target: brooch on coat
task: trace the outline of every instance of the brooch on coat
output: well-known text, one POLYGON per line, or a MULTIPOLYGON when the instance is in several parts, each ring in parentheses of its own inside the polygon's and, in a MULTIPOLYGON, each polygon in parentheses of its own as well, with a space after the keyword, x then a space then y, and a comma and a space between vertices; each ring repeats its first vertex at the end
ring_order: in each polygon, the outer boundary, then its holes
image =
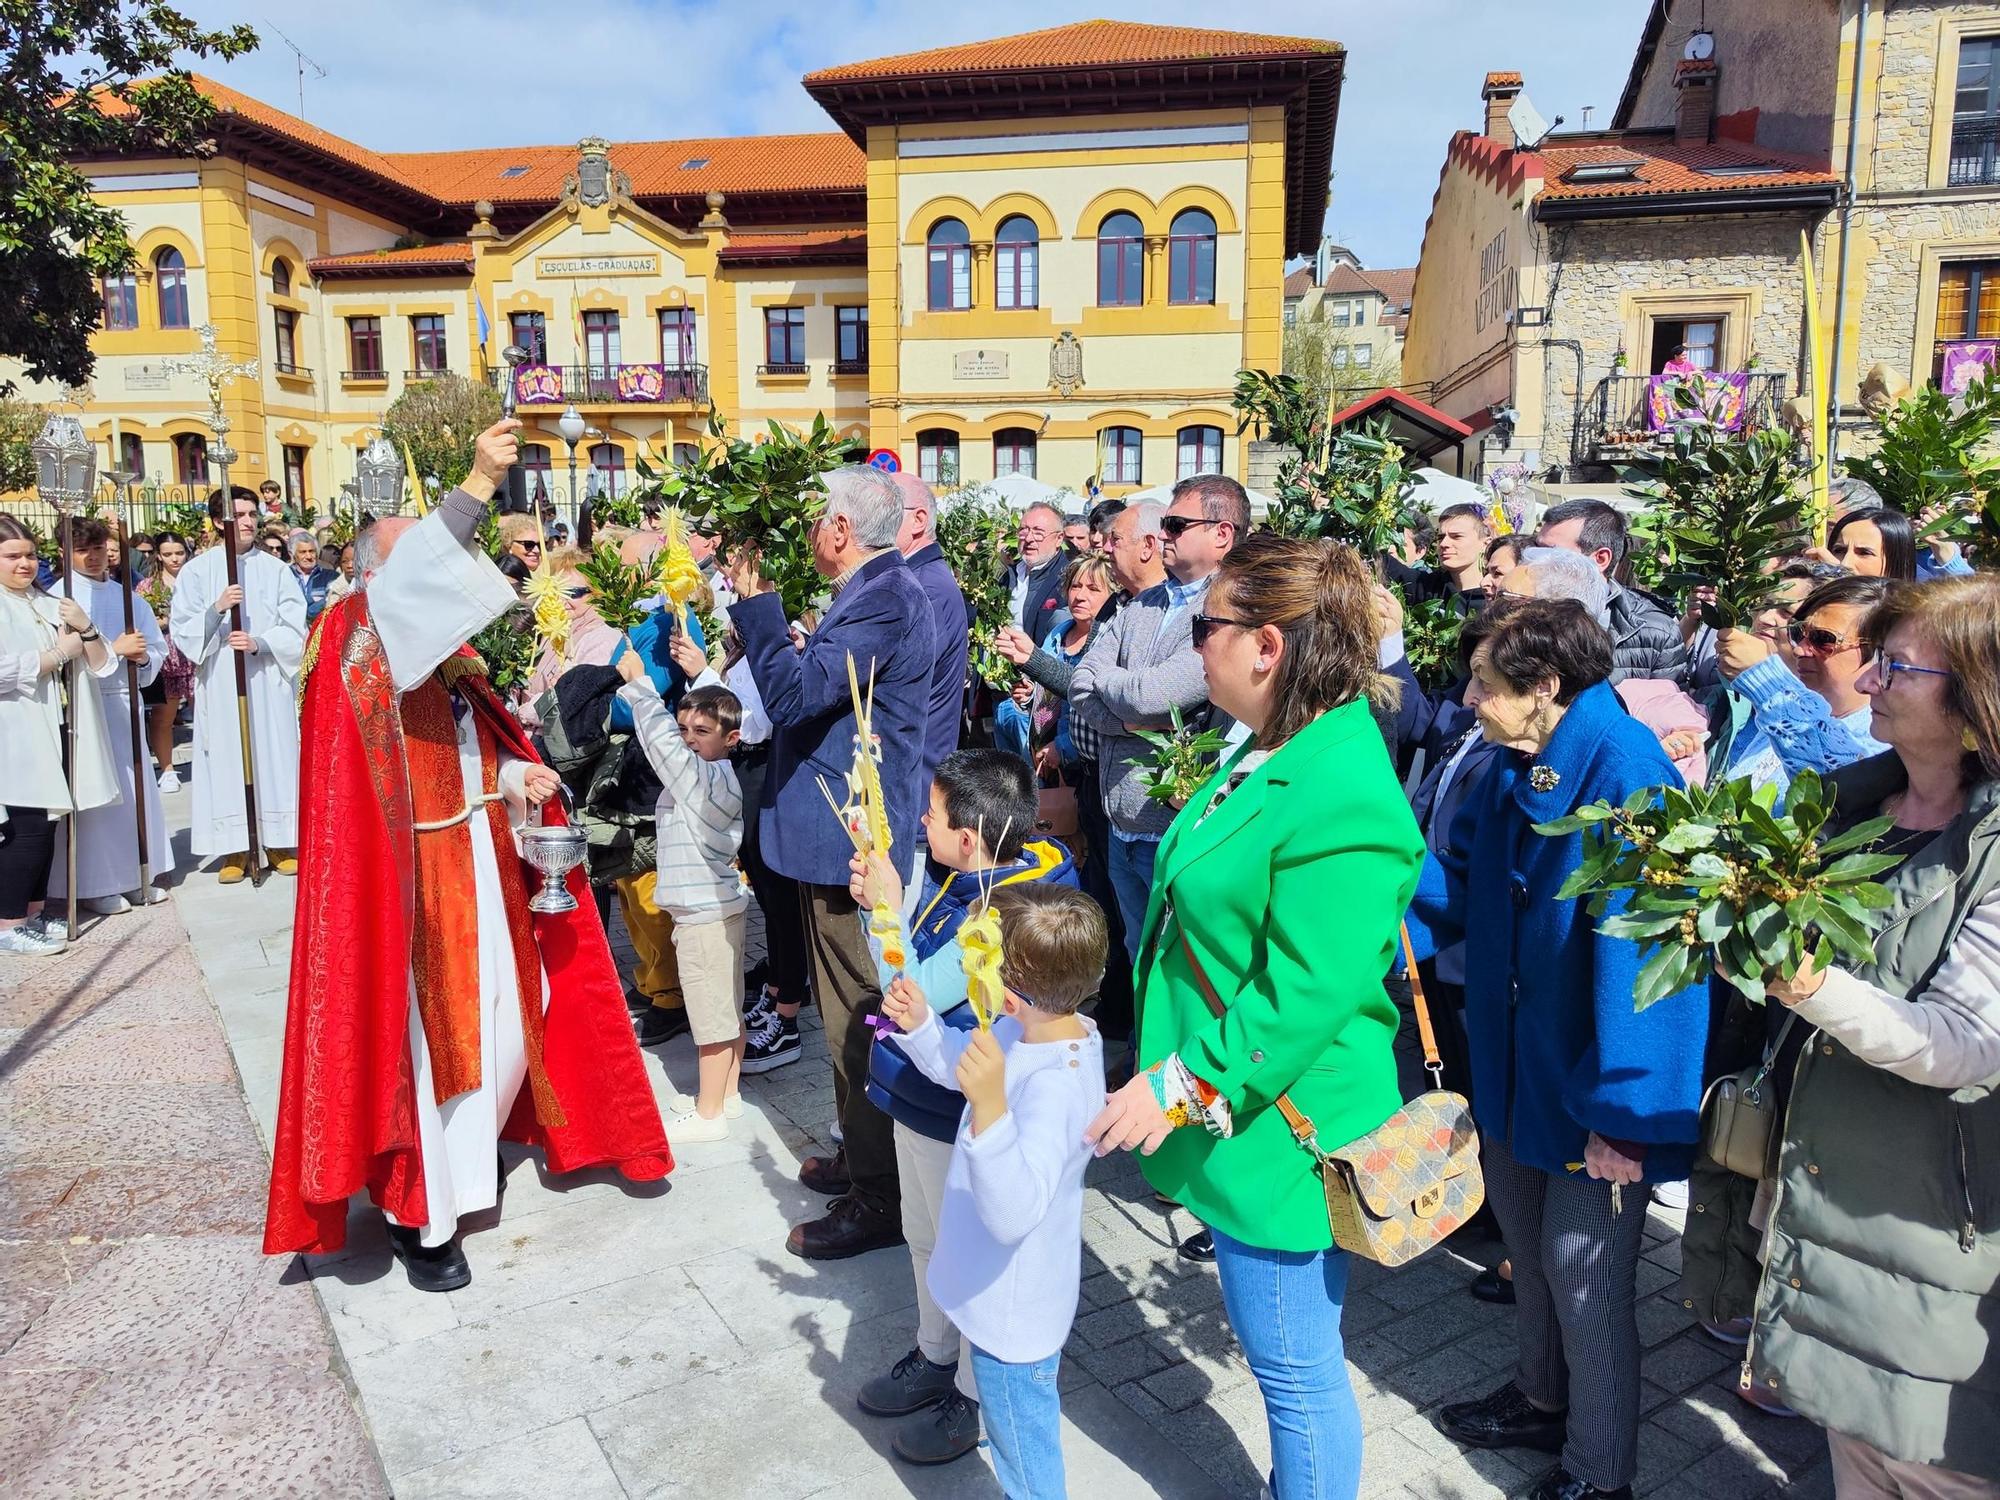
POLYGON ((1553 767, 1540 763, 1531 766, 1529 774, 1530 787, 1536 792, 1544 793, 1554 790, 1560 782, 1560 775, 1553 767))

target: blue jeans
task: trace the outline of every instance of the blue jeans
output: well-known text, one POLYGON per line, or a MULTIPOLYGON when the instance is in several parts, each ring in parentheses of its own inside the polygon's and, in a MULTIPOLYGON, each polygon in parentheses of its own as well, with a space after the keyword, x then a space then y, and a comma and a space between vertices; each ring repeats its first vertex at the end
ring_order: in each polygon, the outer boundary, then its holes
POLYGON ((1002 1362, 974 1345, 970 1355, 979 1398, 981 1420, 991 1448, 994 1467, 1007 1500, 1064 1500, 1067 1494, 1060 1439, 1061 1425, 1057 1378, 1061 1351, 1031 1365, 1002 1362))
POLYGON ((1148 906, 1159 844, 1157 840, 1140 840, 1127 838, 1114 828, 1109 839, 1107 869, 1123 926, 1128 962, 1136 962, 1137 949, 1148 906))
POLYGON ((1247 1245, 1212 1230, 1225 1309, 1261 1391, 1266 1406, 1274 1468, 1271 1484, 1277 1500, 1354 1500, 1361 1476, 1362 1432, 1359 1413, 1346 1368, 1340 1322, 1349 1269, 1346 1253, 1336 1248, 1312 1252, 1275 1251, 1247 1245))

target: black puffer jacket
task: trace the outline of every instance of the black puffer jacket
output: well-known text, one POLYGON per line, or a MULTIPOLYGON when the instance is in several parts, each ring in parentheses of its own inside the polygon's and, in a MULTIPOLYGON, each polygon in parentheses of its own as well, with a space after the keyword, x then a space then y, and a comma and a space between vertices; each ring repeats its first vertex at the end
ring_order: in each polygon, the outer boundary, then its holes
POLYGON ((1615 584, 1609 607, 1614 666, 1610 681, 1615 684, 1631 678, 1668 680, 1679 683, 1687 671, 1688 653, 1677 618, 1662 604, 1650 595, 1615 584))

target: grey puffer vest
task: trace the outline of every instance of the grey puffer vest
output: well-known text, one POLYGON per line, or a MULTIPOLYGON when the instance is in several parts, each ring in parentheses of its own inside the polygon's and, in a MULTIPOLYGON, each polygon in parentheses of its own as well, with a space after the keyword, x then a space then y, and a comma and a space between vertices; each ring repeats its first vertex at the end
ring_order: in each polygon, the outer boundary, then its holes
MULTIPOLYGON (((1741 1375, 1829 1429, 1857 1437, 1895 1458, 2000 1479, 2000 1110, 1999 1077, 1953 1091, 1923 1086, 1867 1064, 1823 1032, 1808 1037, 1793 1077, 1753 1333, 1741 1375)), ((2000 883, 2000 783, 1985 780, 1971 789, 1965 811, 1884 881, 1895 898, 1872 965, 1856 973, 1891 994, 1920 993, 1945 959, 1969 911, 2000 883)), ((1842 807, 1871 810, 1906 783, 1898 757, 1885 754, 1846 768, 1834 777, 1842 807)))

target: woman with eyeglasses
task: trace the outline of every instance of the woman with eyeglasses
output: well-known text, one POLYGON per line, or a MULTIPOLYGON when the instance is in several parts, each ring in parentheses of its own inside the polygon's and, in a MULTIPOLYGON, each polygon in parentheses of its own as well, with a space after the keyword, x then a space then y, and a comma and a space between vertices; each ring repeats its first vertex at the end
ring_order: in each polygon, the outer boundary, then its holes
POLYGON ((1370 571, 1347 546, 1253 533, 1228 551, 1191 620, 1211 699, 1252 733, 1177 816, 1160 848, 1139 952, 1138 1077, 1114 1094, 1088 1134, 1100 1151, 1140 1148, 1147 1180, 1211 1227, 1225 1307, 1267 1404, 1277 1500, 1352 1500, 1361 1472, 1362 1424, 1347 1373, 1340 1324, 1349 1266, 1334 1242, 1315 1159, 1295 1141, 1274 1101, 1287 1092, 1327 1142, 1347 1142, 1376 1128, 1401 1105, 1393 1047, 1399 1013, 1383 987, 1403 906, 1414 884, 1423 845, 1368 703, 1379 687, 1370 571))
POLYGON ((1835 773, 1835 832, 1882 815, 1893 822, 1869 847, 1903 859, 1881 877, 1890 901, 1871 963, 1807 969, 1770 989, 1803 1037, 1783 1118, 1776 1179, 1765 1189, 1762 1270, 1740 1381, 1784 1401, 1828 1430, 1836 1492, 1843 1498, 1994 1496, 2000 1484, 2000 1038, 2000 577, 1986 574, 1894 590, 1861 627, 1867 663, 1858 684, 1873 702, 1872 730, 1890 750, 1835 773))

